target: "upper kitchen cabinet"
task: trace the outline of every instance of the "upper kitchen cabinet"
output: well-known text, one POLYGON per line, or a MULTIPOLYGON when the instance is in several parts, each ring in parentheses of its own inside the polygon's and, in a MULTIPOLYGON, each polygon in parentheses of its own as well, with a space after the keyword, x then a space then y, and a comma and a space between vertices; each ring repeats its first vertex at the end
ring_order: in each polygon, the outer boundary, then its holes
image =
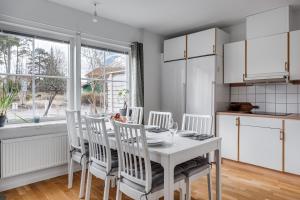
POLYGON ((264 37, 283 33, 286 33, 292 30, 293 22, 292 11, 289 6, 285 6, 287 7, 283 7, 275 9, 265 12, 257 14, 247 17, 246 21, 247 39, 252 39, 260 37, 264 37))
POLYGON ((243 81, 243 76, 245 72, 245 41, 240 41, 238 42, 228 43, 224 45, 224 83, 229 83, 227 84, 234 83, 242 83, 243 81))
POLYGON ((245 76, 245 80, 253 80, 276 79, 280 79, 285 78, 288 74, 288 33, 283 33, 285 34, 281 34, 265 37, 255 39, 247 40, 247 62, 245 76))
POLYGON ((164 62, 169 61, 184 59, 186 58, 186 35, 185 35, 183 36, 182 36, 170 39, 164 41, 164 62))
POLYGON ((194 33, 187 35, 187 50, 188 58, 192 58, 201 56, 217 54, 218 55, 223 55, 223 44, 227 42, 229 37, 228 34, 221 30, 216 28, 212 28, 207 30, 194 33))
POLYGON ((300 80, 300 42, 300 32, 299 30, 297 31, 290 32, 290 61, 289 66, 290 76, 290 80, 300 80))

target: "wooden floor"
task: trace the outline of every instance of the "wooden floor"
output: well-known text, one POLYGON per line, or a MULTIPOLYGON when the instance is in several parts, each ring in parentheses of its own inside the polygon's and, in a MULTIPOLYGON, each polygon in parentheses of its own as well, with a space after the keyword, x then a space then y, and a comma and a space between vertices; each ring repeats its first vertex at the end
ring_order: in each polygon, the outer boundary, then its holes
MULTIPOLYGON (((264 169, 256 167, 224 160, 222 170, 223 196, 222 194, 223 200, 300 200, 300 176, 291 175, 264 169)), ((40 182, 29 185, 8 191, 2 193, 6 196, 6 200, 77 200, 78 197, 80 174, 76 173, 75 177, 74 187, 68 191, 67 186, 67 177, 63 176, 40 182)), ((193 199, 202 200, 208 199, 207 194, 206 178, 202 178, 192 184, 192 193, 193 199)), ((94 178, 93 183, 93 187, 91 196, 93 200, 98 199, 98 200, 102 199, 103 182, 94 178)), ((115 199, 115 189, 112 189, 110 193, 110 199, 115 199)), ((123 195, 123 199, 130 199, 125 197, 123 195)), ((176 199, 178 199, 178 194, 176 194, 176 199)))

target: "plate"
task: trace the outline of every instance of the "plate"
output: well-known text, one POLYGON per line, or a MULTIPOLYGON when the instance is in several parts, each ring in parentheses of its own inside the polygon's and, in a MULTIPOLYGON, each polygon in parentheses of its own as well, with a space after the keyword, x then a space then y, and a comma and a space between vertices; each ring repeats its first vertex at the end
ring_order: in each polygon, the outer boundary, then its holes
POLYGON ((147 142, 148 146, 156 146, 161 145, 165 142, 164 141, 163 139, 155 138, 147 138, 147 142))
POLYGON ((184 137, 189 137, 193 136, 197 134, 197 132, 193 131, 186 130, 182 130, 177 132, 179 136, 184 137))
POLYGON ((148 129, 155 128, 159 128, 159 126, 153 125, 146 125, 143 127, 147 130, 148 129))

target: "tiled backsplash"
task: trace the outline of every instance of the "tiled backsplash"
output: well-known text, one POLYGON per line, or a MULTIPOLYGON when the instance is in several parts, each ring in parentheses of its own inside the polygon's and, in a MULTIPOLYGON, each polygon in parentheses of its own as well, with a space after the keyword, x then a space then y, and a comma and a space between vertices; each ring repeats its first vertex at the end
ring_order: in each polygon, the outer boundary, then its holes
POLYGON ((252 111, 261 111, 283 113, 300 113, 300 85, 284 84, 257 84, 255 85, 249 86, 231 87, 231 102, 249 102, 260 107, 259 108, 252 111))

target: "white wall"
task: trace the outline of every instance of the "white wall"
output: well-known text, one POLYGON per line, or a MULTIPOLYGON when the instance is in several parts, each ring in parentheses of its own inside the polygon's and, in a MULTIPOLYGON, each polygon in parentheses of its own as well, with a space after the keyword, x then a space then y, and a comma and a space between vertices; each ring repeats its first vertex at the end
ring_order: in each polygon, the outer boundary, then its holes
POLYGON ((124 44, 136 41, 142 42, 144 43, 145 83, 145 107, 146 111, 153 109, 160 109, 160 103, 159 99, 160 93, 159 89, 160 79, 160 57, 162 42, 162 36, 137 28, 107 19, 101 18, 98 23, 92 23, 92 15, 43 0, 0 0, 0 20, 4 20, 6 21, 12 17, 15 18, 27 20, 58 27, 78 32, 83 32, 101 38, 105 41, 113 40, 114 43, 119 44, 124 44))
POLYGON ((223 28, 224 31, 230 34, 230 39, 229 37, 230 42, 232 42, 244 40, 246 39, 246 23, 244 22, 243 22, 227 27, 223 28))
POLYGON ((160 78, 161 72, 161 60, 162 42, 162 38, 156 34, 146 31, 143 32, 144 55, 148 55, 144 57, 144 84, 145 82, 144 93, 145 110, 144 114, 145 122, 147 122, 148 116, 150 110, 160 110, 160 94, 161 76, 160 78))

